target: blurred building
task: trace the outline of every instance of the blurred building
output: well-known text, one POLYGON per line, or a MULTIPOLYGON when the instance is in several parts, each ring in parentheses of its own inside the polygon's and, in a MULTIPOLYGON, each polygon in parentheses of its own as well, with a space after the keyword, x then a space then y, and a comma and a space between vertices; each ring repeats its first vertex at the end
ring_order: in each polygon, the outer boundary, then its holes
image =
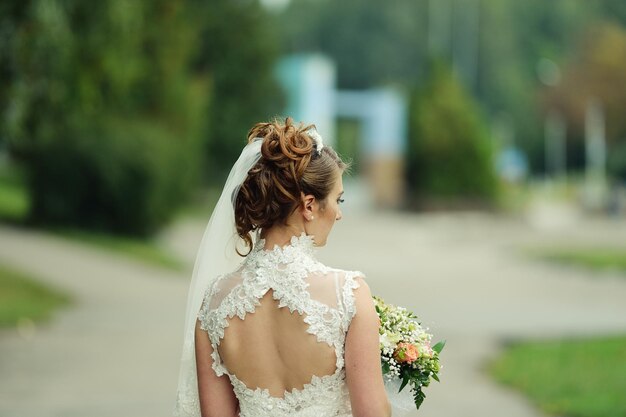
POLYGON ((496 160, 496 169, 500 178, 510 183, 517 183, 526 179, 528 172, 528 163, 525 154, 519 149, 513 146, 509 146, 498 153, 496 160))
POLYGON ((379 207, 398 207, 402 202, 404 194, 404 155, 407 139, 407 99, 395 89, 386 88, 352 91, 336 90, 336 72, 334 63, 325 56, 316 54, 300 54, 286 57, 279 62, 277 69, 278 78, 286 93, 287 103, 285 114, 292 117, 297 121, 315 124, 327 143, 332 146, 336 145, 336 127, 338 119, 343 118, 355 120, 359 123, 360 133, 358 147, 359 159, 363 161, 363 178, 367 186, 359 188, 367 191, 368 195, 362 196, 362 200, 366 200, 379 207))

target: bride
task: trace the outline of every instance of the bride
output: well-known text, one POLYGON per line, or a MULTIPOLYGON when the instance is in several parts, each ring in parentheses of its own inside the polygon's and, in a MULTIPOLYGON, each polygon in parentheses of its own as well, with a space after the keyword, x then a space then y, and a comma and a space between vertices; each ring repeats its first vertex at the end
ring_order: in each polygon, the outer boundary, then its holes
POLYGON ((259 417, 264 416, 316 417, 391 416, 381 372, 377 318, 369 289, 360 272, 335 269, 320 263, 315 257, 315 247, 324 246, 335 221, 342 219, 342 175, 346 165, 330 147, 324 145, 314 126, 295 125, 289 117, 284 123, 258 123, 249 132, 248 143, 233 168, 207 227, 199 249, 189 293, 182 361, 175 416, 259 417))

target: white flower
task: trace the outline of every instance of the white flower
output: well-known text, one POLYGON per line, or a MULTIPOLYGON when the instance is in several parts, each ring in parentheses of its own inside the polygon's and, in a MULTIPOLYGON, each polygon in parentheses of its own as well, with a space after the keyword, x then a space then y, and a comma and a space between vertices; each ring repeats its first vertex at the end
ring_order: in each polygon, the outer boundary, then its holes
POLYGON ((316 129, 312 128, 307 131, 307 132, 311 138, 315 141, 317 153, 320 154, 322 149, 324 147, 322 138, 320 134, 318 133, 316 129))
POLYGON ((390 336, 386 331, 385 333, 381 334, 379 338, 381 346, 381 348, 385 349, 383 348, 391 349, 395 348, 396 342, 394 342, 394 338, 390 336))

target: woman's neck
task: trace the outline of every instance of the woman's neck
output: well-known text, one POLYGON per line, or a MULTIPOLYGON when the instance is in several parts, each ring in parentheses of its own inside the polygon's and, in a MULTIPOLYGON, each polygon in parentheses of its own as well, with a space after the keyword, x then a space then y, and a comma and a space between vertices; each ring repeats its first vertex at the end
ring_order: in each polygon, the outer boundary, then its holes
POLYGON ((264 250, 271 250, 276 245, 283 247, 289 244, 293 236, 299 236, 305 232, 303 225, 291 225, 276 225, 266 230, 262 231, 261 238, 265 240, 264 250))

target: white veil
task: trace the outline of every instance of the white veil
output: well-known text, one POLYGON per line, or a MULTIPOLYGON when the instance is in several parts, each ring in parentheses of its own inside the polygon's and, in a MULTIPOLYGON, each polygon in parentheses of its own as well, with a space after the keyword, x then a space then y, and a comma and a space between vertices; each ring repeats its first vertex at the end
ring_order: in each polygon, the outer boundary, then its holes
POLYGON ((204 234, 197 254, 189 290, 184 329, 184 342, 183 346, 177 398, 174 415, 182 417, 200 417, 200 412, 195 357, 195 346, 194 335, 197 316, 206 290, 218 276, 235 270, 243 260, 236 252, 236 246, 239 239, 236 232, 234 213, 234 203, 239 189, 246 178, 249 171, 260 159, 262 138, 256 138, 245 147, 230 172, 220 197, 211 216, 204 234))

